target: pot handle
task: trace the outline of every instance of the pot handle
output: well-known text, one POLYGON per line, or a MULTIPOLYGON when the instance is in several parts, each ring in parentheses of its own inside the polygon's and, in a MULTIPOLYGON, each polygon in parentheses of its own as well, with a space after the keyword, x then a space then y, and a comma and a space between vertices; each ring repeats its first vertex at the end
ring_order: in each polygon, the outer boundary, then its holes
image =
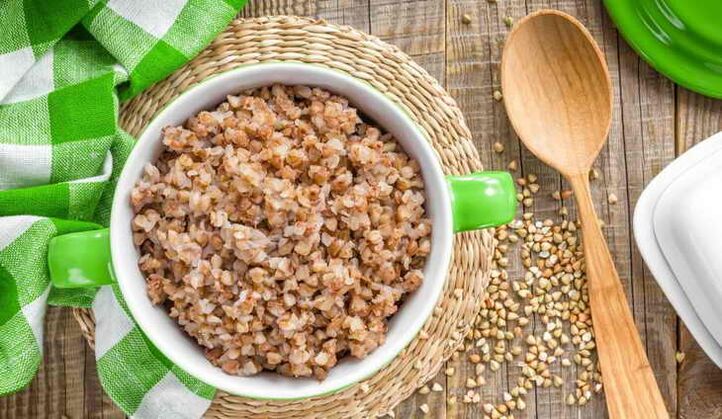
POLYGON ((78 232, 66 234, 55 237, 49 242, 48 253, 48 264, 51 282, 56 288, 86 288, 107 285, 115 282, 112 273, 109 236, 109 229, 103 229, 78 232))
POLYGON ((487 228, 501 225, 511 222, 515 216, 517 207, 516 190, 510 173, 498 171, 487 171, 458 176, 447 176, 452 202, 452 208, 454 227, 454 232, 459 232, 487 228))

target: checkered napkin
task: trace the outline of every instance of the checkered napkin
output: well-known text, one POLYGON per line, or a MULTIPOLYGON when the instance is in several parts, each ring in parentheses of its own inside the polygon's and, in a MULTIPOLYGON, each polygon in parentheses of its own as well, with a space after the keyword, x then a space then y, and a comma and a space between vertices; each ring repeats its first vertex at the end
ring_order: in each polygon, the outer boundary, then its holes
POLYGON ((151 344, 134 323, 117 289, 111 286, 88 290, 59 290, 50 286, 47 265, 47 243, 57 235, 107 226, 114 184, 134 141, 116 125, 119 100, 130 98, 195 56, 232 18, 246 0, 0 0, 0 183, 0 396, 23 389, 32 380, 42 359, 44 316, 47 304, 92 308, 96 319, 96 356, 100 380, 106 392, 126 414, 138 417, 198 418, 208 407, 216 391, 176 367, 151 344))

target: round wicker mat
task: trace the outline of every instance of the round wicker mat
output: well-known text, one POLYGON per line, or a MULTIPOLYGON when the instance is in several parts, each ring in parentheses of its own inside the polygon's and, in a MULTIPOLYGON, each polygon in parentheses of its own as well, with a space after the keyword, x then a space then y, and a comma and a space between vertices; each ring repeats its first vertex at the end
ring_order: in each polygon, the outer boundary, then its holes
MULTIPOLYGON (((461 112, 452 98, 428 73, 397 48, 369 35, 345 26, 332 25, 320 20, 295 17, 266 17, 235 20, 213 43, 191 62, 123 106, 120 117, 120 125, 132 135, 138 135, 159 109, 188 88, 209 76, 246 64, 274 61, 292 61, 310 63, 344 71, 369 83, 405 108, 426 132, 429 140, 437 152, 445 172, 449 174, 460 174, 482 169, 480 160, 461 112)), ((435 376, 443 364, 460 344, 480 306, 489 277, 493 238, 487 231, 456 235, 452 260, 444 293, 433 315, 424 326, 428 339, 417 337, 390 365, 365 381, 332 395, 299 401, 273 401, 248 399, 219 392, 207 413, 208 417, 244 416, 301 418, 320 417, 372 417, 386 412, 411 395, 416 388, 435 376)), ((90 311, 76 310, 75 315, 91 345, 93 344, 94 322, 90 311)))

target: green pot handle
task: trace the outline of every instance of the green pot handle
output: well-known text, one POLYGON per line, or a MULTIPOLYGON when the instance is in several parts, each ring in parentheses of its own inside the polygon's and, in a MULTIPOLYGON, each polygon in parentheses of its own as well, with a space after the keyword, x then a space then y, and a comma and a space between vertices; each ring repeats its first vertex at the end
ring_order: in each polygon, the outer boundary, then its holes
POLYGON ((460 176, 447 176, 451 196, 454 227, 454 232, 461 232, 498 226, 508 223, 514 219, 517 207, 516 192, 513 180, 510 174, 506 172, 487 171, 489 172, 478 172, 460 176))
POLYGON ((58 288, 79 288, 96 287, 114 283, 111 261, 109 235, 108 228, 97 230, 85 231, 61 235, 51 239, 48 249, 48 264, 52 285, 58 288))

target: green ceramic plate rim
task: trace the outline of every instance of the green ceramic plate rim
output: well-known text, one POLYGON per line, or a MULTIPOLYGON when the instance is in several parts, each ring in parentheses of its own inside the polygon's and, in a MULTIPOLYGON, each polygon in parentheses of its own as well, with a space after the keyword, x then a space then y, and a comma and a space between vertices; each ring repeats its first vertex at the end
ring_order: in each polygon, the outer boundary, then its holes
POLYGON ((711 72, 700 63, 690 59, 681 52, 662 43, 653 35, 639 17, 637 12, 638 4, 636 0, 604 0, 607 11, 623 37, 639 55, 655 69, 679 85, 699 93, 722 100, 722 75, 717 75, 711 72), (681 67, 675 64, 684 61, 687 65, 681 67), (684 67, 693 67, 694 72, 687 71, 684 67))

